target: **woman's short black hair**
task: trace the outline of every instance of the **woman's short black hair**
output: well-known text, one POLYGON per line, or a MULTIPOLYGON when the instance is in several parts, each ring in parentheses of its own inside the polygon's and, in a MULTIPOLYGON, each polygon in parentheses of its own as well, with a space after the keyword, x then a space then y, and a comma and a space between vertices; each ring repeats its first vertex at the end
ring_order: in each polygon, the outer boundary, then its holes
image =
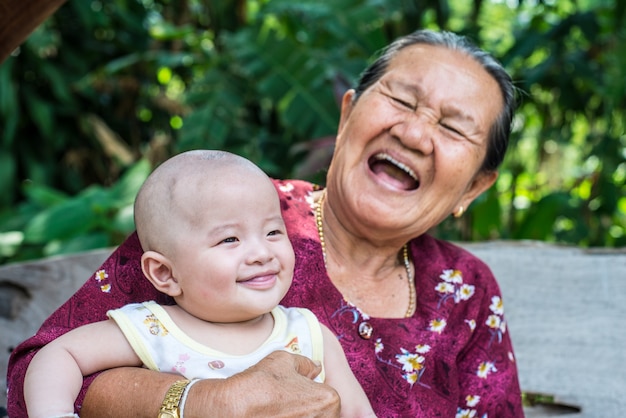
POLYGON ((495 79, 499 86, 503 97, 504 106, 502 111, 495 121, 489 132, 487 152, 481 170, 486 171, 495 171, 503 161, 508 145, 515 111, 517 107, 516 90, 510 76, 499 62, 491 55, 478 47, 466 37, 451 32, 443 31, 419 30, 397 39, 381 51, 377 59, 362 73, 355 91, 354 101, 358 100, 362 93, 378 81, 386 71, 391 60, 399 51, 409 46, 417 44, 425 44, 444 47, 453 50, 462 51, 474 59, 495 79))

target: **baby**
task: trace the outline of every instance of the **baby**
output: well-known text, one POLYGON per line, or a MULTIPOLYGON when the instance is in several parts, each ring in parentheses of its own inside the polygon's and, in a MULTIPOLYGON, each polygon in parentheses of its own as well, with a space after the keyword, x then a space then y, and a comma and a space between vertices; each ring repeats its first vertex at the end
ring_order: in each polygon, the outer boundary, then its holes
POLYGON ((184 378, 172 393, 182 411, 186 392, 197 379, 229 377, 250 367, 274 350, 285 350, 306 356, 323 364, 323 371, 318 378, 336 389, 341 399, 342 417, 374 416, 368 399, 351 371, 337 338, 306 309, 281 307, 279 303, 291 285, 295 259, 282 216, 277 192, 271 180, 261 169, 246 159, 226 152, 198 150, 182 153, 164 162, 148 177, 136 197, 134 209, 136 229, 144 252, 141 259, 141 267, 146 277, 157 290, 174 298, 176 305, 164 306, 151 302, 130 305, 108 312, 109 319, 72 330, 47 345, 32 360, 25 377, 25 396, 29 418, 73 417, 74 401, 81 387, 83 377, 98 371, 121 366, 143 366, 155 370, 181 374, 184 378))

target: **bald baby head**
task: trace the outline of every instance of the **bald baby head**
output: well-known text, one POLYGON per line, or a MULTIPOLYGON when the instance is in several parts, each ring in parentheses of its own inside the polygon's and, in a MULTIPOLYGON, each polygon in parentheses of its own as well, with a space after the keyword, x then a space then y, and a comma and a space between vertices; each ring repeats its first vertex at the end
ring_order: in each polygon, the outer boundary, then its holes
POLYGON ((249 187, 267 187, 268 192, 273 194, 272 198, 277 198, 276 191, 268 176, 252 162, 242 157, 224 151, 206 150, 195 150, 179 154, 167 160, 155 169, 141 187, 135 201, 134 210, 135 225, 144 252, 150 250, 166 253, 174 249, 172 239, 178 235, 194 228, 201 218, 201 212, 211 205, 221 204, 211 197, 218 188, 226 188, 235 185, 249 187))

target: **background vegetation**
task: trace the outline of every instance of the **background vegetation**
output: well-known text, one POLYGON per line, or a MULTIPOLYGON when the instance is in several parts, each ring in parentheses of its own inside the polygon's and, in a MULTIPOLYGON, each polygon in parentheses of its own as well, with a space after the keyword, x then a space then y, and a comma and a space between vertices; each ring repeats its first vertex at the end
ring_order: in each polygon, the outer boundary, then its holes
POLYGON ((523 93, 510 151, 496 186, 475 203, 460 221, 450 220, 432 233, 453 240, 533 239, 587 246, 626 246, 626 77, 626 46, 625 3, 618 0, 304 0, 69 0, 0 66, 0 263, 115 245, 133 230, 131 200, 153 166, 172 154, 192 148, 217 148, 233 151, 252 159, 271 175, 280 178, 304 178, 323 183, 338 118, 338 99, 355 81, 374 53, 394 38, 420 28, 440 28, 464 33, 502 60, 523 93))

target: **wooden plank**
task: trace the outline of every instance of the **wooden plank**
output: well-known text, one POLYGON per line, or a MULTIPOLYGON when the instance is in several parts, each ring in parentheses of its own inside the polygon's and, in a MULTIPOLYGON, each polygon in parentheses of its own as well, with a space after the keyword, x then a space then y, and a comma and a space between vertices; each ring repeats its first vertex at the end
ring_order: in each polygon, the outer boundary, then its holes
POLYGON ((20 45, 24 42, 31 33, 63 4, 66 0, 49 0, 45 1, 23 0, 0 0, 0 64, 20 45))
POLYGON ((3 316, 0 316, 0 377, 0 406, 6 406, 6 373, 9 353, 13 347, 33 335, 46 318, 61 305, 89 278, 108 256, 112 250, 105 249, 71 255, 63 257, 53 257, 31 262, 11 264, 0 267, 0 294, 5 294, 2 298, 4 302, 3 316))

